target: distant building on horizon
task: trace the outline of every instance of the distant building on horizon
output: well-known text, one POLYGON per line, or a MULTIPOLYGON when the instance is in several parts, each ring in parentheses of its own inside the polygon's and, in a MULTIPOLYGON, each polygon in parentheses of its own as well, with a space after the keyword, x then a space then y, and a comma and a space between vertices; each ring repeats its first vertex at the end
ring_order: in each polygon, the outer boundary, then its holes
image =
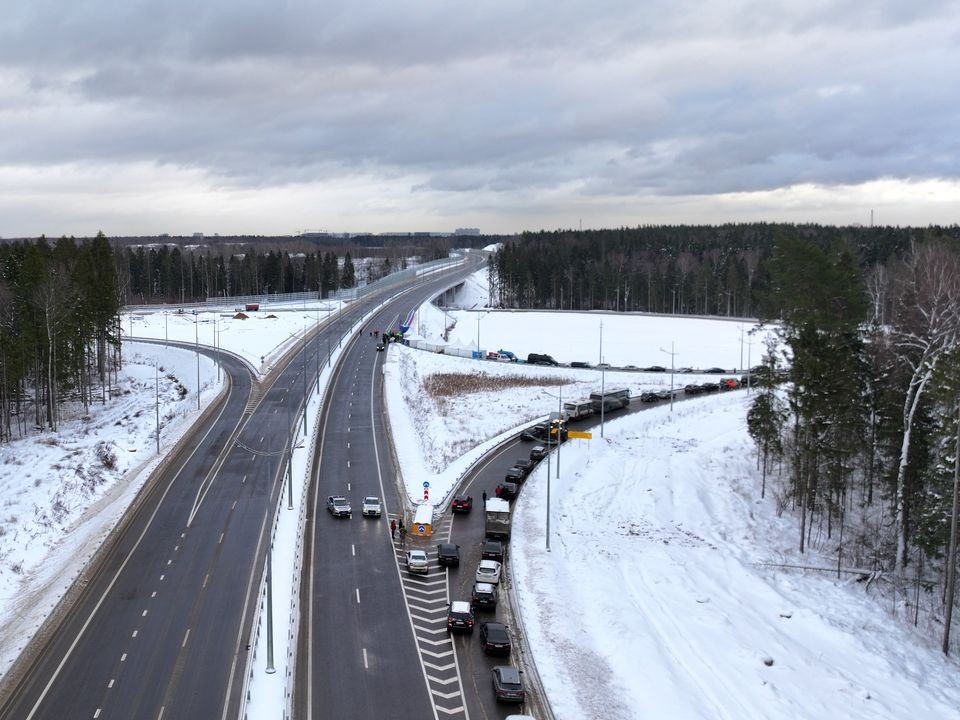
POLYGON ((457 228, 455 231, 455 235, 460 236, 478 236, 481 234, 479 228, 457 228))

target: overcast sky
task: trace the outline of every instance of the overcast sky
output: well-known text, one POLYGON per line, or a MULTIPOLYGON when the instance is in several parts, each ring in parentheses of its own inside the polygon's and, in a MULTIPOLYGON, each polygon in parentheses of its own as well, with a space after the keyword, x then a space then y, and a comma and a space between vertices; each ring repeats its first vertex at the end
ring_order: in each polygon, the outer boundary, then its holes
POLYGON ((960 206, 960 6, 934 0, 713 0, 473 0, 203 0, 39 0, 8 2, 0 28, 0 236, 231 233, 285 234, 308 230, 384 232, 478 227, 484 232, 669 223, 711 223, 755 220, 869 224, 917 225, 957 223, 960 206))

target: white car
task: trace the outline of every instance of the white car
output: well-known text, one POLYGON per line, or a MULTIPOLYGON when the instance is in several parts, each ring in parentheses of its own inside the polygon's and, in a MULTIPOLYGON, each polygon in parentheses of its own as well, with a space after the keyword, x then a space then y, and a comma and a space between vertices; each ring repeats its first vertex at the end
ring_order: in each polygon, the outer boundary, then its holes
POLYGON ((499 584, 501 573, 501 563, 493 560, 481 560, 476 571, 476 582, 481 583, 489 583, 495 585, 499 584))
POLYGON ((406 555, 406 562, 408 571, 412 573, 420 573, 424 574, 428 573, 428 557, 425 551, 421 550, 409 550, 406 555))
POLYGON ((362 515, 365 517, 381 517, 382 511, 381 501, 378 497, 372 496, 363 497, 362 506, 362 515))

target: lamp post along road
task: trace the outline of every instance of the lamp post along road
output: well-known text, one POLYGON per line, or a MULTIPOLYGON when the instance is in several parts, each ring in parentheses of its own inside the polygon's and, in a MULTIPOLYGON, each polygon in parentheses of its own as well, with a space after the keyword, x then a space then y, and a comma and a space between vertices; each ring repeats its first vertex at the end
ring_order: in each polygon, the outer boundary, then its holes
POLYGON ((670 411, 672 413, 674 397, 674 383, 675 361, 676 352, 674 352, 674 342, 671 342, 671 350, 668 352, 664 348, 660 348, 661 352, 667 353, 671 356, 670 395, 670 411))

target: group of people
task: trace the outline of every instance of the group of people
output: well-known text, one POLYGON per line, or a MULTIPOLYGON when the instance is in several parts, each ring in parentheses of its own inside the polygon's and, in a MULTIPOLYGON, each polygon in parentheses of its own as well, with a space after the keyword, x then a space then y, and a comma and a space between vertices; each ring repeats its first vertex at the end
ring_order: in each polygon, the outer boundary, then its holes
POLYGON ((402 541, 406 532, 402 517, 398 519, 392 519, 390 525, 392 538, 396 541, 399 531, 399 537, 402 541))
POLYGON ((382 331, 379 329, 368 329, 368 335, 385 343, 390 342, 401 342, 403 339, 403 333, 397 332, 382 331))

